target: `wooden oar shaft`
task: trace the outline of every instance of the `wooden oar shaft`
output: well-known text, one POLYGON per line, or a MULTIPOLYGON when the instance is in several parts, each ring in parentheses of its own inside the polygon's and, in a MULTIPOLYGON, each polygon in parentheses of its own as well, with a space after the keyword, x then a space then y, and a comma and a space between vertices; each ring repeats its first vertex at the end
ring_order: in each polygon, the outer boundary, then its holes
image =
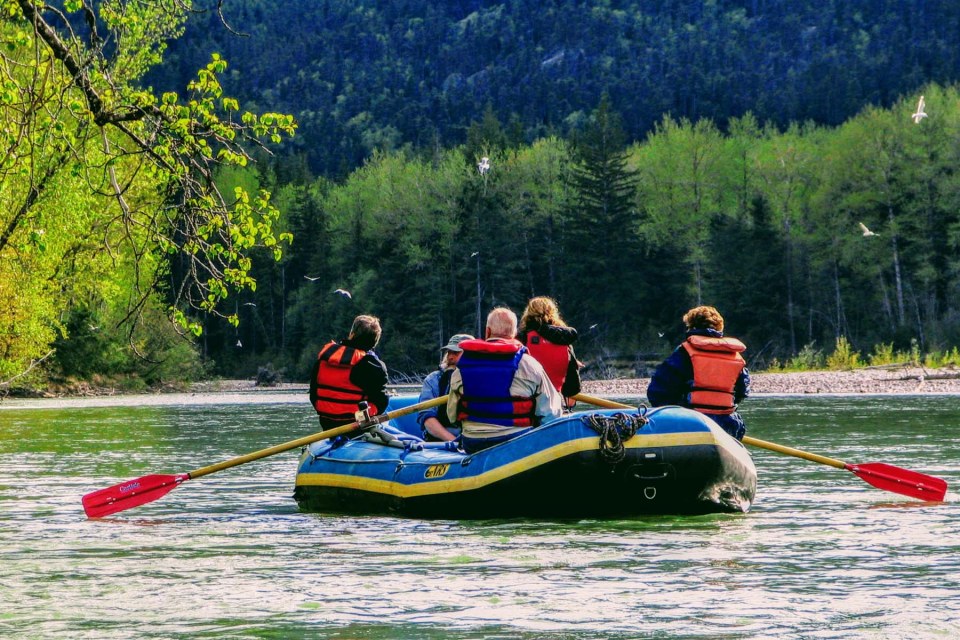
MULTIPOLYGON (((343 426, 320 432, 254 452, 211 465, 203 467, 188 473, 189 477, 193 479, 270 456, 322 440, 332 438, 355 431, 359 426, 357 421, 343 426)), ((448 396, 444 395, 434 399, 385 413, 380 416, 381 420, 389 420, 416 412, 445 404, 448 396)))
POLYGON ((812 453, 786 446, 762 440, 748 436, 744 436, 741 442, 755 447, 767 449, 772 451, 818 463, 835 467, 841 469, 848 469, 850 465, 842 461, 812 453))
POLYGON ((581 393, 572 397, 575 399, 590 404, 607 408, 635 409, 636 407, 629 405, 581 393))

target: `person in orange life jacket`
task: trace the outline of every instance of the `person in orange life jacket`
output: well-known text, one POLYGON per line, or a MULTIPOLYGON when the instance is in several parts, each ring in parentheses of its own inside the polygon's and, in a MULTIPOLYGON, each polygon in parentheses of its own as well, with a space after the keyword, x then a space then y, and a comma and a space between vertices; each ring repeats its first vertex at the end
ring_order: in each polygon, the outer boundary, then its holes
POLYGON ((740 353, 746 349, 741 341, 723 335, 724 319, 714 307, 699 306, 688 311, 682 318, 687 329, 686 340, 655 370, 647 389, 647 397, 652 406, 677 405, 694 409, 710 417, 731 435, 739 440, 745 435, 746 427, 737 409, 738 404, 750 394, 750 376, 740 353))
MULTIPOLYGON (((474 336, 467 334, 456 334, 450 338, 449 342, 441 349, 442 358, 439 369, 428 375, 424 380, 418 402, 422 402, 445 395, 449 392, 451 378, 462 352, 460 343, 467 340, 473 340, 474 336)), ((460 434, 460 428, 449 421, 445 410, 439 412, 437 406, 418 412, 417 420, 421 427, 423 438, 428 441, 452 441, 460 434)))
POLYGON ((368 315, 360 315, 355 318, 347 338, 341 342, 331 341, 322 347, 311 373, 310 384, 310 400, 318 414, 319 421, 324 430, 352 423, 361 401, 367 401, 372 415, 386 411, 388 400, 386 393, 387 375, 386 367, 373 350, 381 337, 381 327, 378 318, 368 315))
POLYGON ((561 317, 555 301, 549 297, 541 296, 530 299, 520 319, 520 330, 517 339, 527 347, 529 353, 542 364, 554 386, 564 398, 564 406, 569 409, 576 403, 573 397, 582 391, 579 373, 580 364, 574 352, 573 345, 578 336, 575 328, 567 326, 561 317))
POLYGON ((539 425, 542 420, 562 416, 562 400, 543 367, 515 337, 517 328, 517 317, 510 309, 500 307, 491 311, 487 318, 485 332, 486 340, 469 340, 459 343, 463 353, 451 378, 446 417, 452 422, 459 420, 462 426, 461 445, 467 453, 473 453, 516 437, 539 425))

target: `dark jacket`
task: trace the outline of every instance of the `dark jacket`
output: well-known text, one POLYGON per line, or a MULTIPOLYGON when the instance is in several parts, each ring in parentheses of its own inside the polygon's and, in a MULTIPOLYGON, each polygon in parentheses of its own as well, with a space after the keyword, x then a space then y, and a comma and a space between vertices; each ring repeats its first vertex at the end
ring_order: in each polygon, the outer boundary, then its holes
MULTIPOLYGON (((652 406, 678 405, 689 408, 688 396, 693 386, 693 371, 690 357, 681 345, 656 368, 647 389, 647 397, 652 406)), ((728 415, 708 415, 729 433, 739 439, 745 434, 745 425, 738 411, 728 415)), ((750 377, 749 372, 745 366, 734 387, 734 401, 738 404, 750 394, 750 377)), ((716 337, 723 337, 723 333, 709 329, 688 331, 687 335, 700 335, 716 337)))
MULTIPOLYGON (((579 372, 579 365, 574 350, 573 345, 579 337, 576 329, 572 327, 562 327, 548 324, 531 327, 544 338, 554 344, 568 346, 569 361, 567 371, 562 388, 559 390, 562 396, 569 398, 579 394, 581 390, 581 382, 579 372)), ((527 330, 518 333, 517 339, 526 346, 527 343, 527 330)))
MULTIPOLYGON (((386 366, 379 358, 373 350, 367 350, 365 355, 354 366, 349 377, 350 382, 361 389, 369 402, 380 413, 385 412, 389 399, 385 391, 388 379, 386 366)), ((319 397, 318 383, 317 379, 320 363, 319 358, 312 367, 310 378, 310 397, 311 405, 316 406, 316 402, 319 397)), ((350 422, 337 422, 325 419, 321 417, 320 422, 324 429, 330 429, 350 422)), ((347 338, 339 343, 354 348, 360 348, 347 338)))

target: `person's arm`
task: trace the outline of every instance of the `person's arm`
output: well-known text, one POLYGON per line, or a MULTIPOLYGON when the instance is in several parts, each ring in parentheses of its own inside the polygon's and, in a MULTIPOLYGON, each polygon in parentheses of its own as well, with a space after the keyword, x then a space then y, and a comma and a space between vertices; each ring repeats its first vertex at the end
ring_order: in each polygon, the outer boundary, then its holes
POLYGON ((734 391, 734 400, 735 404, 739 404, 750 395, 750 389, 751 383, 750 374, 747 368, 744 367, 736 383, 734 391))
MULTIPOLYGON (((439 397, 439 376, 434 371, 424 379, 421 391, 417 402, 420 403, 439 397)), ((438 407, 433 407, 419 411, 417 415, 417 420, 421 427, 425 428, 424 422, 430 418, 436 418, 438 411, 438 407)))
POLYGON ((427 417, 422 424, 425 431, 436 438, 441 441, 453 441, 456 437, 442 425, 438 418, 434 417, 427 417))
POLYGON ((538 394, 536 398, 536 414, 544 419, 555 418, 563 415, 563 400, 561 395, 556 389, 545 372, 541 370, 542 372, 539 383, 538 394))
POLYGON ((569 345, 568 350, 569 361, 565 378, 562 386, 561 393, 565 398, 571 398, 581 392, 581 381, 579 373, 579 363, 575 355, 573 347, 569 345))
POLYGON ((692 378, 692 371, 689 361, 689 357, 684 349, 678 348, 663 362, 656 369, 647 388, 647 398, 652 406, 677 405, 683 406, 689 391, 689 382, 692 378))
POLYGON ((316 407, 316 402, 318 398, 318 376, 320 361, 318 357, 311 368, 310 379, 309 395, 311 406, 316 407))
POLYGON ((356 365, 351 372, 350 379, 352 383, 362 389, 376 413, 383 413, 386 409, 389 399, 386 393, 387 373, 385 364, 374 354, 368 352, 356 365))
MULTIPOLYGON (((455 439, 455 436, 443 426, 438 417, 438 407, 432 407, 428 409, 422 410, 418 413, 417 420, 423 431, 442 441, 450 441, 455 439)), ((423 402, 440 396, 440 391, 439 386, 440 376, 435 374, 440 372, 436 372, 425 378, 418 402, 423 402)))
POLYGON ((563 415, 563 403, 561 395, 556 389, 543 368, 531 355, 525 354, 521 359, 513 382, 510 389, 511 394, 517 396, 532 396, 535 402, 534 413, 545 420, 563 415))

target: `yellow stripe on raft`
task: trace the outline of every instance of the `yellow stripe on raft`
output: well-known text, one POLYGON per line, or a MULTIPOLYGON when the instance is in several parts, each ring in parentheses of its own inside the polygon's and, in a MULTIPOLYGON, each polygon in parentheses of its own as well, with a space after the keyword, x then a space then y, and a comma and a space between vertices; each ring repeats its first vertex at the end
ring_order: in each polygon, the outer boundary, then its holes
MULTIPOLYGON (((317 473, 298 473, 295 486, 320 486, 355 489, 405 498, 477 489, 552 461, 577 453, 599 449, 599 437, 587 437, 565 442, 474 476, 446 480, 424 481, 409 485, 393 481, 343 474, 317 473)), ((710 432, 637 435, 624 444, 626 448, 670 447, 704 445, 717 445, 716 437, 710 432)), ((424 470, 431 465, 423 463, 424 470)))

